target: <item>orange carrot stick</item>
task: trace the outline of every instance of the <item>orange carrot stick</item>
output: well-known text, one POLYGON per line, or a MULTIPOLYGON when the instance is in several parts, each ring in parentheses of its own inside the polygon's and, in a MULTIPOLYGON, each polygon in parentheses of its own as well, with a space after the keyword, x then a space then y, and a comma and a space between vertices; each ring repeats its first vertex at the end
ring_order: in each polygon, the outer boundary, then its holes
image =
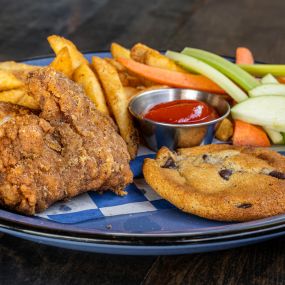
POLYGON ((235 130, 233 136, 233 144, 235 145, 244 146, 242 145, 255 146, 266 147, 270 146, 270 142, 266 134, 261 127, 250 124, 247 123, 239 120, 235 120, 235 130))
POLYGON ((249 49, 244 47, 238 47, 236 50, 236 64, 254 64, 254 60, 253 55, 249 49))
POLYGON ((142 64, 133 60, 124 58, 119 58, 118 61, 123 65, 131 72, 137 75, 156 83, 173 87, 182 88, 187 88, 214 93, 221 94, 226 94, 226 92, 211 80, 201 75, 195 75, 188 73, 184 73, 163 69, 142 64))
POLYGON ((285 82, 285 77, 277 77, 277 79, 279 82, 284 84, 285 82))
MULTIPOLYGON (((270 142, 264 130, 260 127, 244 122, 239 120, 234 120, 234 124, 233 145, 243 145, 258 146, 265 147, 270 146, 270 142)), ((254 64, 254 59, 252 54, 249 49, 243 47, 239 47, 236 51, 236 64, 254 64)))

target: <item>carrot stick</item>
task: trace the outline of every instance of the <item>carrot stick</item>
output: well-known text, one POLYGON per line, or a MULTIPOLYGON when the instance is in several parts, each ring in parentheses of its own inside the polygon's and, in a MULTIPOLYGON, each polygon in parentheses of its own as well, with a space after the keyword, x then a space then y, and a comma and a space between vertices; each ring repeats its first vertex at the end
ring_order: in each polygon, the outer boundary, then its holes
POLYGON ((254 60, 253 55, 249 49, 244 47, 238 47, 236 50, 236 64, 254 64, 254 60))
POLYGON ((242 146, 244 145, 253 146, 266 147, 270 146, 270 142, 266 134, 261 127, 250 124, 247 123, 239 120, 235 120, 235 130, 233 136, 233 144, 236 145, 242 146))
POLYGON ((279 82, 284 84, 285 82, 285 77, 277 77, 277 79, 279 82))
MULTIPOLYGON (((265 147, 270 146, 270 142, 265 131, 260 127, 239 120, 234 120, 234 124, 233 145, 243 145, 258 146, 265 147)), ((254 64, 254 59, 252 54, 249 49, 243 47, 239 47, 236 51, 236 64, 254 64)))
POLYGON ((193 75, 193 74, 177 72, 150 66, 140 63, 130 59, 123 58, 119 58, 118 61, 123 65, 131 72, 139 76, 159 84, 166 85, 179 88, 187 88, 214 93, 221 94, 226 94, 226 92, 216 84, 209 79, 201 75, 193 75))

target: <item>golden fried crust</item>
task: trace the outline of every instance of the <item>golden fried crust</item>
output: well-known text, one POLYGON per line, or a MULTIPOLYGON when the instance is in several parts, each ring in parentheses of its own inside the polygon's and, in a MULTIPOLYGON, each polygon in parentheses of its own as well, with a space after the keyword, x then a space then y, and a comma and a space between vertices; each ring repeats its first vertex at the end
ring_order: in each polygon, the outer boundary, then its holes
POLYGON ((223 221, 246 221, 258 219, 280 214, 285 212, 285 157, 273 151, 261 148, 239 147, 227 145, 209 145, 192 148, 180 149, 177 154, 163 147, 158 153, 156 159, 146 159, 143 168, 143 173, 148 184, 161 196, 185 212, 191 213, 209 219, 223 221))
POLYGON ((26 87, 30 95, 34 97, 40 106, 41 110, 39 114, 34 114, 23 108, 13 108, 7 103, 5 108, 0 108, 0 116, 6 110, 13 115, 8 121, 0 126, 0 204, 17 211, 27 214, 31 214, 42 211, 56 201, 69 198, 90 190, 105 190, 110 189, 121 195, 126 185, 132 181, 132 174, 129 167, 129 156, 126 145, 115 129, 111 119, 97 111, 84 93, 81 87, 72 81, 50 68, 43 68, 36 71, 29 73, 26 79, 26 87))

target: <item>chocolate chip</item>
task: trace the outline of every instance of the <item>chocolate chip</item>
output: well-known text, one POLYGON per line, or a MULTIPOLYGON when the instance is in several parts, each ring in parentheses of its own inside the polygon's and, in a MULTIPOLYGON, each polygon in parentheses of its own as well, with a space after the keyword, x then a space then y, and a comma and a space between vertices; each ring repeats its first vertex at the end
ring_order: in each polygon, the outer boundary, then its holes
POLYGON ((209 163, 210 161, 210 156, 208 154, 204 154, 203 153, 202 158, 205 163, 209 163))
POLYGON ((229 180, 230 176, 232 175, 232 171, 228 169, 224 169, 219 171, 219 175, 225 180, 229 180))
POLYGON ((203 154, 202 158, 203 160, 207 160, 208 159, 208 155, 207 154, 203 154))
POLYGON ((244 209, 252 207, 252 204, 250 203, 244 203, 237 205, 237 208, 241 208, 244 209))
POLYGON ((163 168, 176 169, 177 167, 177 166, 175 162, 172 157, 169 157, 165 163, 162 167, 163 168))
POLYGON ((268 174, 271 176, 279 179, 285 179, 285 174, 281 172, 276 171, 272 171, 268 174))

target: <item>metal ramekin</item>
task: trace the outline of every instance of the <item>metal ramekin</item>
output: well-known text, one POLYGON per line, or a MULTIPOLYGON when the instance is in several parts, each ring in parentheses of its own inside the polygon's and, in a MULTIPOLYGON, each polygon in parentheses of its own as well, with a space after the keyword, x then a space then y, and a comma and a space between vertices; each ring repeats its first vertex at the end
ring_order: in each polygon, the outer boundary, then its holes
POLYGON ((219 95, 188 89, 158 89, 145 92, 131 99, 129 106, 130 113, 135 117, 142 135, 148 147, 155 151, 165 146, 171 149, 196 146, 203 144, 209 144, 213 142, 215 127, 217 123, 229 115, 230 109, 228 102, 219 95), (219 118, 208 122, 193 124, 173 124, 157 122, 143 118, 146 112, 152 107, 160 103, 168 102, 182 99, 192 99, 202 101, 215 108, 219 115, 219 118))

